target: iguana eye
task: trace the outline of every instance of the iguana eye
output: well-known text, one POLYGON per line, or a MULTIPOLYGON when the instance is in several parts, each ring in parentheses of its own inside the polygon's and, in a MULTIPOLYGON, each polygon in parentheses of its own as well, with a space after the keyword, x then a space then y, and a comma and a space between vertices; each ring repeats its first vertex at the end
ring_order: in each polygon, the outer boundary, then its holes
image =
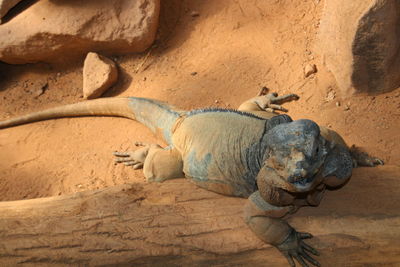
POLYGON ((320 145, 317 143, 315 144, 314 145, 313 152, 313 156, 317 156, 319 153, 320 149, 320 145))

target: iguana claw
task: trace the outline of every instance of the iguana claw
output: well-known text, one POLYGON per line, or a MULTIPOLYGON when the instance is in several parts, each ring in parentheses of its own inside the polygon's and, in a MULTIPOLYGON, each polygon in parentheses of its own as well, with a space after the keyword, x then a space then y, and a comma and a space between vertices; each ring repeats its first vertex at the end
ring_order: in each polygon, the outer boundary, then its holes
POLYGON ((311 257, 307 252, 317 256, 319 255, 318 251, 313 248, 304 242, 303 239, 307 239, 312 238, 312 235, 308 233, 302 233, 295 231, 297 230, 292 229, 292 231, 289 235, 287 239, 281 244, 276 246, 282 253, 287 259, 291 267, 295 267, 296 265, 294 259, 295 259, 304 267, 308 267, 307 261, 311 263, 316 266, 320 266, 320 263, 311 257))

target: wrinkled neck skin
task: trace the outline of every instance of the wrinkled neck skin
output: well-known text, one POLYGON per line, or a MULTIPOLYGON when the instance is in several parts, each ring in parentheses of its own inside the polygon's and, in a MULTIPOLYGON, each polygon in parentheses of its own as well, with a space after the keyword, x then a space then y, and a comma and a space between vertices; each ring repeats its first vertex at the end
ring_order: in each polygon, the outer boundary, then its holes
POLYGON ((278 125, 267 132, 266 139, 267 144, 261 168, 257 175, 257 187, 266 194, 273 191, 273 188, 280 189, 293 193, 302 193, 309 192, 313 190, 322 183, 335 187, 351 176, 351 157, 346 148, 331 143, 321 136, 318 125, 311 121, 307 120, 299 120, 294 122, 278 125))
POLYGON ((271 129, 280 124, 285 123, 292 122, 292 118, 284 114, 282 115, 276 116, 270 119, 266 120, 264 131, 260 140, 256 143, 249 147, 246 151, 245 158, 247 169, 249 170, 246 176, 250 179, 254 179, 258 174, 264 163, 266 152, 269 150, 268 133, 271 129))

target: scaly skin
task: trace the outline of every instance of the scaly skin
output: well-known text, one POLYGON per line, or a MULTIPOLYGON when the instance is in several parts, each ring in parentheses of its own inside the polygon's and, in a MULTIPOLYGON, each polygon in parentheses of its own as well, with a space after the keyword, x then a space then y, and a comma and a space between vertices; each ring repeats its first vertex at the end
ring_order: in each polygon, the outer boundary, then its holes
POLYGON ((251 230, 262 240, 277 247, 294 267, 294 258, 303 266, 307 266, 306 261, 318 266, 320 264, 307 253, 318 255, 317 251, 304 243, 303 239, 310 238, 310 234, 298 232, 281 218, 287 214, 295 212, 299 207, 309 205, 318 205, 326 186, 340 186, 350 178, 352 169, 352 159, 349 149, 341 137, 334 131, 321 127, 309 120, 292 121, 289 116, 276 114, 273 110, 288 111, 280 105, 286 102, 299 99, 295 94, 278 97, 275 93, 267 95, 267 89, 263 88, 258 96, 243 103, 238 110, 212 109, 205 109, 190 111, 179 110, 162 102, 143 98, 108 98, 93 100, 51 109, 0 122, 0 129, 36 121, 64 117, 87 116, 118 116, 135 120, 145 125, 164 140, 169 146, 165 148, 152 144, 137 143, 141 148, 131 152, 115 152, 116 162, 131 166, 135 169, 142 168, 147 181, 161 181, 185 176, 201 187, 222 194, 249 198, 245 210, 245 219, 251 230))

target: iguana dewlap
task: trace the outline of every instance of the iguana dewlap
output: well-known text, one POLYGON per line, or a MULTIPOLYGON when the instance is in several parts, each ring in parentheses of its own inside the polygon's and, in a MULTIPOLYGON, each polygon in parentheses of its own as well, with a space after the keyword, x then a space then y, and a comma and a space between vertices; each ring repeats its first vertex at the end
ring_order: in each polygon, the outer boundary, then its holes
POLYGON ((278 97, 272 93, 246 101, 241 107, 242 111, 221 109, 202 109, 190 111, 179 110, 165 103, 145 98, 104 98, 53 108, 0 122, 0 129, 36 121, 64 117, 87 116, 117 116, 133 119, 143 124, 160 137, 169 145, 165 148, 155 145, 145 145, 136 151, 125 153, 115 153, 118 161, 139 168, 143 167, 144 174, 149 181, 158 181, 185 176, 201 187, 222 194, 249 198, 245 211, 245 220, 254 233, 262 240, 277 247, 288 259, 289 263, 293 265, 293 257, 305 266, 304 258, 315 265, 319 264, 307 254, 317 252, 302 241, 311 235, 298 232, 281 218, 288 213, 292 213, 303 205, 318 205, 326 186, 339 186, 347 181, 351 175, 352 167, 352 159, 348 148, 338 134, 330 130, 323 129, 324 139, 317 124, 309 120, 292 121, 288 115, 276 115, 265 109, 284 109, 278 105, 297 98, 293 95, 278 97))

